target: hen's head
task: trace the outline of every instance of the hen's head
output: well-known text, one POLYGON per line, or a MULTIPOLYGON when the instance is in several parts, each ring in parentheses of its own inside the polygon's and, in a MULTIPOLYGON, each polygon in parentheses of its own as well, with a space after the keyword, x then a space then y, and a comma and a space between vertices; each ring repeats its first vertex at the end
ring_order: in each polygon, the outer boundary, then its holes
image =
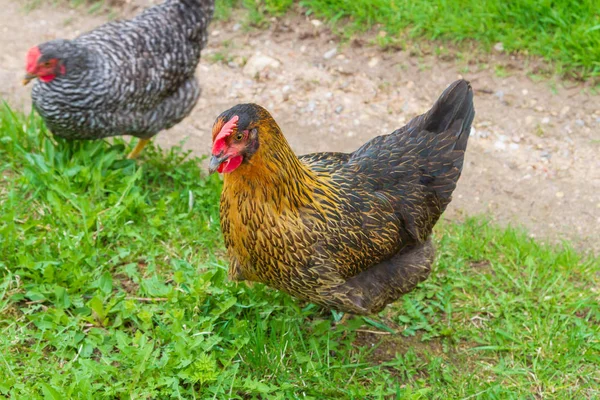
POLYGON ((212 155, 209 167, 209 172, 231 173, 244 163, 249 163, 261 147, 276 137, 281 136, 280 129, 268 111, 256 104, 239 104, 221 114, 217 119, 213 127, 213 140, 212 155))
POLYGON ((66 75, 71 60, 78 58, 74 47, 69 41, 63 40, 54 40, 31 48, 27 53, 26 62, 26 74, 23 83, 25 85, 33 79, 38 78, 44 82, 50 82, 59 76, 66 75))

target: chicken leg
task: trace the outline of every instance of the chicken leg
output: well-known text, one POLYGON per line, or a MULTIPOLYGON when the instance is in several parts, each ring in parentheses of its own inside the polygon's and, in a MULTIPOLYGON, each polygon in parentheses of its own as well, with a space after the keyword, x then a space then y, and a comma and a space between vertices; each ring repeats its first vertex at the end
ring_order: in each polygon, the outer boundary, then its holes
POLYGON ((133 150, 128 154, 127 159, 135 159, 142 151, 145 147, 150 141, 150 139, 139 139, 138 143, 137 144, 133 150))

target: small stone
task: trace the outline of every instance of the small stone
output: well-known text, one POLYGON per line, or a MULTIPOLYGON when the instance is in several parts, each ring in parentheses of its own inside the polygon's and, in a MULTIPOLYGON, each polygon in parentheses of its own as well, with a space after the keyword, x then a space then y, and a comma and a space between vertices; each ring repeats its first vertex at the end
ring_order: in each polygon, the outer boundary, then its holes
POLYGON ((336 54, 337 52, 337 48, 333 48, 323 54, 323 58, 328 59, 329 59, 333 58, 336 54))
POLYGON ((500 142, 506 142, 507 140, 507 136, 503 135, 498 135, 497 137, 500 142))
POLYGON ((540 153, 540 157, 548 160, 551 159, 552 155, 549 151, 541 151, 540 153))
POLYGON ((566 116, 569 111, 570 111, 570 107, 569 106, 565 106, 561 109, 560 114, 561 118, 562 117, 566 116))
POLYGON ((234 32, 239 30, 240 28, 241 30, 241 24, 237 23, 232 27, 232 29, 234 32))
POLYGON ((513 150, 518 150, 519 148, 519 144, 515 143, 510 143, 509 146, 510 149, 513 150))
POLYGON ((494 49, 499 52, 503 52, 504 51, 504 47, 502 42, 499 42, 494 45, 494 49))
POLYGON ((580 119, 576 119, 575 121, 575 125, 576 124, 580 126, 585 126, 585 122, 584 121, 580 119))
POLYGON ((557 192, 556 195, 557 198, 562 198, 564 197, 564 193, 562 192, 557 192))
POLYGON ((522 140, 521 139, 519 136, 515 135, 511 137, 511 139, 514 143, 518 143, 522 140))
POLYGON ((271 57, 257 53, 249 59, 244 67, 243 72, 246 75, 253 77, 267 69, 276 69, 280 67, 281 63, 277 60, 271 57))
POLYGON ((596 119, 596 123, 599 124, 600 124, 600 117, 597 117, 596 119))
POLYGON ((548 117, 544 117, 543 119, 542 117, 541 123, 544 124, 549 124, 550 122, 550 118, 548 117))
POLYGON ((379 62, 379 59, 375 57, 372 57, 368 63, 368 66, 371 68, 375 67, 379 62))
POLYGON ((563 129, 567 134, 571 134, 572 132, 572 130, 569 124, 568 124, 564 126, 563 129))
POLYGON ((489 137, 490 133, 489 131, 476 129, 472 127, 471 130, 471 134, 475 137, 482 138, 484 139, 489 137))
POLYGON ((310 21, 313 26, 318 27, 322 26, 323 23, 319 20, 318 19, 314 19, 310 21))
POLYGON ((495 148, 501 150, 505 150, 506 148, 506 144, 503 142, 499 140, 495 142, 494 145, 495 148))
POLYGON ((342 112, 344 109, 345 108, 341 105, 338 105, 335 109, 335 113, 338 114, 342 113, 342 112))
POLYGON ((494 95, 501 101, 504 99, 504 92, 502 90, 498 90, 494 95))
POLYGON ((218 36, 220 33, 221 32, 217 30, 213 30, 211 33, 212 36, 218 36))
POLYGON ((407 90, 408 89, 412 89, 415 85, 415 82, 413 81, 408 81, 406 85, 407 90))
POLYGON ((528 95, 528 91, 527 89, 523 89, 521 92, 523 96, 527 96, 528 95))
POLYGON ((314 112, 316 108, 316 104, 315 101, 311 100, 308 104, 307 109, 310 112, 314 112))
POLYGON ((289 100, 291 88, 289 85, 284 85, 282 89, 282 95, 283 101, 285 101, 289 100))

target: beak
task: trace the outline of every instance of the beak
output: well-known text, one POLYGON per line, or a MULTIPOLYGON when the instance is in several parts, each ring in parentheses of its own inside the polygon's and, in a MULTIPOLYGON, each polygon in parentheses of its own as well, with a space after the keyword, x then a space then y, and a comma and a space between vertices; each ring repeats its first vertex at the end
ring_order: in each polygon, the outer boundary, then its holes
POLYGON ((26 85, 32 80, 38 77, 36 76, 38 75, 30 74, 26 74, 22 82, 24 86, 26 85))
POLYGON ((209 163, 209 175, 212 174, 217 171, 217 170, 222 163, 226 161, 229 157, 226 155, 221 156, 221 157, 213 155, 210 160, 209 163))

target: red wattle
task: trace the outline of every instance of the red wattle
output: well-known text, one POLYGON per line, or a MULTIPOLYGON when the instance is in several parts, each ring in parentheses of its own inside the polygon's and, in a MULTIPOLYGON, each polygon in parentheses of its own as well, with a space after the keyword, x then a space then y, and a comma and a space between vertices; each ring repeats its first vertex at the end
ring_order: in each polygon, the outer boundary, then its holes
POLYGON ((56 78, 56 75, 46 75, 44 76, 39 76, 39 79, 44 82, 49 82, 56 78))
POLYGON ((240 166, 243 160, 243 156, 239 155, 232 157, 223 163, 218 167, 218 172, 221 173, 229 173, 233 171, 240 166))

